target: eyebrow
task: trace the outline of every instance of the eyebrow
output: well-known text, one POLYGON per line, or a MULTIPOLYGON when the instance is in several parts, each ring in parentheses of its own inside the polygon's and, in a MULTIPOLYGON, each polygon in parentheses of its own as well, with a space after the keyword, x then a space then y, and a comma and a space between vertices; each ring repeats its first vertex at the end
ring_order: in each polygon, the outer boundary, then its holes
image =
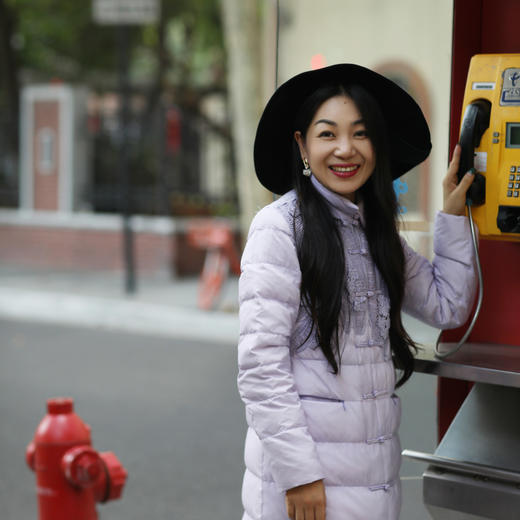
MULTIPOLYGON (((325 119, 320 119, 314 123, 314 126, 318 125, 319 123, 323 123, 327 124, 331 126, 337 126, 337 123, 331 120, 325 119)), ((363 119, 359 119, 357 120, 352 122, 351 125, 352 126, 358 125, 360 124, 364 124, 364 120, 363 119)))

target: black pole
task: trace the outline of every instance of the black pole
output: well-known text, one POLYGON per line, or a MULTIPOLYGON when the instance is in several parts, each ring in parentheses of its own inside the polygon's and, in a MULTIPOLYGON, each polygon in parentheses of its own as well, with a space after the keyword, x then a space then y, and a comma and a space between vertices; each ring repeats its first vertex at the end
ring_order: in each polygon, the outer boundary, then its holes
POLYGON ((275 73, 274 90, 278 89, 279 73, 279 47, 280 25, 280 4, 279 0, 276 0, 276 31, 275 50, 276 48, 275 55, 275 73))
POLYGON ((119 180, 121 189, 120 193, 121 211, 123 219, 123 249, 125 268, 125 292, 129 294, 136 292, 135 264, 134 259, 134 239, 131 224, 131 189, 129 177, 128 158, 128 140, 129 106, 128 64, 129 60, 128 47, 128 27, 124 25, 118 25, 117 29, 118 49, 120 106, 119 117, 119 180))

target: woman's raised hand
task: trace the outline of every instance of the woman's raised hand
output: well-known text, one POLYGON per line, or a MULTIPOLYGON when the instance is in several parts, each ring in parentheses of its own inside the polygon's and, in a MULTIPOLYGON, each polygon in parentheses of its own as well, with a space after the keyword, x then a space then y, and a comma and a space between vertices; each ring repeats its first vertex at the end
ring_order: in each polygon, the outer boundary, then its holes
POLYGON ((443 195, 444 201, 443 212, 454 215, 465 215, 466 193, 476 176, 471 172, 467 172, 458 184, 457 173, 459 166, 461 151, 461 146, 457 143, 447 173, 443 181, 443 195))
POLYGON ((288 515, 291 520, 326 520, 326 500, 325 489, 322 479, 311 483, 306 484, 287 490, 286 495, 286 504, 288 515))

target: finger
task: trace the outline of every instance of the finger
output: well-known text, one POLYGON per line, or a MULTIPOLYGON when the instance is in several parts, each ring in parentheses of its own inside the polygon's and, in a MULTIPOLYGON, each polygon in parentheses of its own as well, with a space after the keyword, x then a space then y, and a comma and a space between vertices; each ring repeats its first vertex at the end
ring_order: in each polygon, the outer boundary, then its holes
POLYGON ((459 166, 457 165, 460 161, 461 154, 462 148, 460 144, 456 144, 455 148, 454 149, 450 163, 450 166, 455 165, 459 166))
POLYGON ((450 179, 450 181, 456 174, 459 168, 461 152, 461 147, 458 143, 455 147, 448 169, 447 175, 450 179))
POLYGON ((456 214, 461 214, 464 206, 466 202, 467 193, 470 186, 474 179, 474 175, 467 173, 463 178, 460 183, 456 188, 452 190, 448 197, 444 198, 444 207, 446 212, 456 214))
POLYGON ((325 504, 320 506, 316 508, 315 516, 316 520, 326 520, 326 508, 325 504))
POLYGON ((451 163, 452 162, 456 162, 460 161, 461 151, 462 153, 462 148, 460 144, 458 143, 457 143, 454 148, 452 155, 451 163))
POLYGON ((460 182, 457 187, 454 191, 460 191, 465 193, 469 188, 473 182, 475 178, 475 174, 474 171, 470 171, 465 174, 462 178, 460 182))
POLYGON ((312 506, 305 509, 305 520, 315 520, 315 510, 312 506))
POLYGON ((295 520, 305 520, 305 513, 303 507, 299 506, 295 506, 295 520))
POLYGON ((291 520, 295 520, 295 511, 294 504, 287 499, 287 496, 285 500, 286 504, 286 507, 288 516, 291 520))

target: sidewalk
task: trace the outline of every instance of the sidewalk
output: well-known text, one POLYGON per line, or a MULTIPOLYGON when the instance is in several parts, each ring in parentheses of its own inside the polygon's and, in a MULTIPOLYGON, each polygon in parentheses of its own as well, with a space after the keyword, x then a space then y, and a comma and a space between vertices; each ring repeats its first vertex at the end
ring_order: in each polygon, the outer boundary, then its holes
POLYGON ((0 318, 82 326, 222 343, 235 346, 238 336, 237 277, 230 277, 223 287, 220 300, 213 311, 201 311, 197 306, 198 278, 172 278, 165 275, 150 276, 140 275, 137 279, 137 291, 132 296, 124 293, 124 273, 114 273, 39 271, 0 267, 0 318))
MULTIPOLYGON (((222 288, 221 296, 213 311, 204 311, 197 308, 198 278, 172 278, 165 275, 158 276, 142 275, 137 278, 137 292, 131 296, 124 293, 124 273, 66 272, 51 271, 41 272, 10 268, 0 266, 0 318, 82 326, 115 330, 236 345, 238 337, 238 306, 237 299, 238 277, 230 277, 222 288)), ((439 331, 403 314, 404 325, 413 339, 423 344, 433 344, 439 331)))

